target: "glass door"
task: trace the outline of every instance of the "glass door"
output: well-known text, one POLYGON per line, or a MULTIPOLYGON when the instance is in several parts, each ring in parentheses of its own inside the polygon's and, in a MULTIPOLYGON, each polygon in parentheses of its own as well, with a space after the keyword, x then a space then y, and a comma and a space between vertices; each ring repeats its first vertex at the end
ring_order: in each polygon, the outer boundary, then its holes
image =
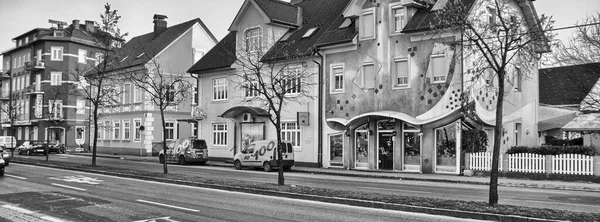
POLYGON ((389 131, 387 130, 385 131, 379 131, 378 134, 378 168, 381 169, 388 170, 392 170, 394 161, 393 156, 393 131, 389 131))
POLYGON ((358 128, 355 132, 355 141, 356 139, 355 150, 356 154, 355 157, 355 167, 358 168, 368 168, 369 150, 369 134, 367 126, 363 126, 358 128))
POLYGON ((402 170, 407 171, 421 171, 421 140, 420 131, 415 127, 405 123, 403 133, 403 166, 402 170))

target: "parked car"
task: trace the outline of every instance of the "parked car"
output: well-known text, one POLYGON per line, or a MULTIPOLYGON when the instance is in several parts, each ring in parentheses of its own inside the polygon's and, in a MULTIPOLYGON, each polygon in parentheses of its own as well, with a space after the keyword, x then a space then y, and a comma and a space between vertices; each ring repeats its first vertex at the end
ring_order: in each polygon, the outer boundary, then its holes
POLYGON ((19 155, 28 154, 26 155, 41 154, 39 153, 46 155, 45 150, 45 149, 49 149, 49 145, 47 142, 43 141, 25 141, 22 145, 17 148, 19 155))
POLYGON ((16 146, 17 141, 14 136, 0 136, 0 146, 2 146, 9 149, 14 149, 16 146))
POLYGON ((50 144, 49 147, 49 153, 53 152, 56 153, 63 153, 63 155, 66 151, 66 149, 65 145, 60 143, 61 142, 57 140, 55 144, 50 144))
POLYGON ((282 162, 284 170, 289 170, 294 164, 294 158, 293 145, 289 142, 282 142, 280 146, 276 146, 277 142, 276 140, 259 140, 251 143, 242 149, 241 152, 236 154, 233 161, 235 168, 239 170, 246 166, 251 167, 262 167, 267 172, 271 171, 273 167, 277 167, 277 149, 281 148, 283 157, 282 162))
POLYGON ((4 176, 5 166, 5 161, 3 157, 1 155, 0 158, 0 177, 4 176))
POLYGON ((10 162, 10 160, 12 156, 11 151, 2 146, 0 146, 0 157, 1 155, 4 160, 5 164, 5 166, 8 166, 10 162))
POLYGON ((182 165, 192 162, 199 163, 203 164, 207 162, 208 158, 208 151, 206 141, 202 139, 198 139, 194 137, 190 137, 186 138, 181 138, 172 143, 167 145, 166 156, 162 149, 159 153, 159 162, 164 163, 165 161, 170 162, 176 162, 182 165))

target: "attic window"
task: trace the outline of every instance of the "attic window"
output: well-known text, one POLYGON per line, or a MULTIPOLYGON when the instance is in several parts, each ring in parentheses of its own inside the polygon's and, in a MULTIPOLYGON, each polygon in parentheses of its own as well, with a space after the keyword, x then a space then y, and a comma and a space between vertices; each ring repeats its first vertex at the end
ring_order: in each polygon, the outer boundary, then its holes
POLYGON ((54 37, 64 37, 64 32, 62 31, 55 30, 53 34, 54 34, 54 37))
POLYGON ((340 25, 339 29, 347 28, 348 27, 352 24, 352 20, 348 18, 347 17, 341 25, 340 25))
POLYGON ((136 59, 138 59, 144 55, 146 53, 144 52, 143 52, 137 56, 136 59))
POLYGON ((302 37, 302 38, 306 38, 311 36, 315 33, 318 28, 319 27, 312 27, 314 28, 310 28, 302 37))
POLYGON ((282 36, 280 40, 281 41, 287 41, 291 36, 294 32, 288 32, 282 36))
POLYGON ((125 57, 118 62, 121 62, 125 61, 125 60, 129 57, 127 56, 125 57))

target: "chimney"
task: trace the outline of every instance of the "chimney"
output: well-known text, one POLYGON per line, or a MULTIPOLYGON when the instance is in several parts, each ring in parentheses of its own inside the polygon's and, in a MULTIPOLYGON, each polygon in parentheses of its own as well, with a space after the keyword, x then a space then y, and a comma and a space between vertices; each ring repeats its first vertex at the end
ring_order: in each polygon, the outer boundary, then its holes
POLYGON ((95 23, 94 21, 86 20, 85 23, 85 27, 87 32, 94 33, 95 31, 95 23))
POLYGON ((72 23, 73 28, 75 29, 79 29, 80 27, 79 26, 79 22, 81 21, 77 20, 73 20, 72 23))
POLYGON ((168 16, 158 14, 154 14, 153 18, 154 28, 154 34, 157 35, 158 35, 164 31, 167 27, 167 21, 165 20, 167 17, 168 16))

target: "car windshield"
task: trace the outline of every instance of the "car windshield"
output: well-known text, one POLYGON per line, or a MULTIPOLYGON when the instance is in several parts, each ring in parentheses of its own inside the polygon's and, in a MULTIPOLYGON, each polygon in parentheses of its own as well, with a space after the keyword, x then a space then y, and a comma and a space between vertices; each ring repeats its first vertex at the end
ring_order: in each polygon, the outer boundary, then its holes
POLYGON ((45 142, 41 141, 31 141, 31 145, 38 145, 47 144, 45 142))

